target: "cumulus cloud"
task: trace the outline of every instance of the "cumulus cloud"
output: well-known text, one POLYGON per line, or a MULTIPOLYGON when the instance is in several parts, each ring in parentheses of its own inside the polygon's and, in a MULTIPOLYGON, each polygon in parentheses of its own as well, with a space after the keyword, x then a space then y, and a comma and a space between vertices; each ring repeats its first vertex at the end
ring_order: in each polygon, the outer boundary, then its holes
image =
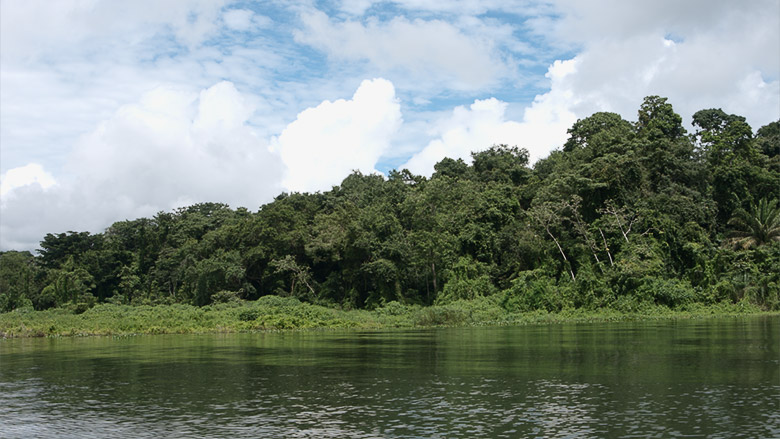
POLYGON ((463 106, 456 107, 451 115, 436 122, 433 131, 436 137, 426 147, 411 157, 407 163, 401 166, 415 173, 426 175, 431 175, 437 162, 446 157, 471 161, 471 152, 484 150, 495 144, 504 144, 526 148, 529 152, 531 163, 543 157, 551 150, 563 144, 567 137, 566 131, 576 120, 576 116, 568 108, 572 98, 570 92, 560 85, 570 76, 576 73, 576 63, 572 61, 562 62, 558 61, 550 67, 547 76, 552 81, 552 91, 536 98, 532 105, 525 109, 522 121, 507 120, 507 104, 495 98, 477 100, 467 108, 463 106))
POLYGON ((115 221, 153 215, 157 212, 198 202, 215 201, 254 209, 280 192, 283 167, 280 157, 269 151, 267 143, 256 136, 246 122, 253 110, 231 82, 222 82, 199 92, 172 86, 160 87, 147 93, 136 103, 123 106, 111 117, 79 141, 66 166, 68 177, 52 188, 53 178, 38 166, 32 165, 7 171, 3 178, 1 248, 32 248, 47 233, 71 229, 98 232, 115 221))
POLYGON ((395 88, 391 82, 383 79, 364 80, 350 100, 325 101, 298 114, 297 119, 288 125, 279 136, 272 141, 275 150, 279 152, 288 170, 283 184, 291 191, 325 191, 337 184, 353 170, 369 173, 374 172, 377 161, 389 147, 391 139, 402 123, 400 104, 395 95, 395 88))
MULTIPOLYGON (((285 43, 256 37, 274 24, 270 19, 247 9, 228 9, 223 7, 234 0, 177 2, 141 1, 127 2, 64 0, 53 3, 32 0, 21 2, 2 2, 0 17, 0 138, 0 172, 32 162, 40 163, 57 176, 78 137, 113 115, 119 107, 136 102, 142 94, 160 85, 176 83, 196 89, 207 87, 223 79, 233 82, 245 92, 263 90, 266 97, 280 89, 269 78, 275 74, 289 75, 283 50, 285 43)), ((258 120, 251 121, 259 128, 294 117, 300 107, 287 108, 298 99, 277 92, 273 99, 258 101, 258 120)))
POLYGON ((255 208, 279 191, 278 182, 283 171, 279 157, 269 151, 266 142, 258 138, 246 123, 253 110, 230 82, 221 82, 198 93, 172 87, 161 87, 146 94, 139 103, 125 106, 79 143, 69 165, 71 170, 91 187, 98 187, 101 192, 110 191, 128 199, 130 205, 150 204, 166 209, 200 201, 220 201, 255 208))
POLYGON ((465 33, 457 26, 442 20, 412 20, 402 17, 396 17, 385 23, 372 18, 365 23, 357 21, 334 22, 320 10, 302 13, 303 30, 295 32, 295 40, 326 52, 329 56, 338 60, 367 61, 384 73, 410 73, 418 81, 444 83, 451 88, 461 90, 479 89, 495 83, 509 71, 490 38, 465 33))
MULTIPOLYGON (((30 185, 37 185, 45 190, 55 185, 56 181, 52 175, 43 169, 42 165, 35 163, 31 163, 27 165, 11 169, 4 173, 0 178, 0 197, 7 197, 13 190, 30 185)), ((1 203, 5 198, 0 198, 1 203)))
POLYGON ((433 164, 446 156, 469 159, 471 151, 502 143, 528 148, 534 161, 564 142, 571 123, 596 111, 613 111, 633 120, 644 95, 665 95, 687 122, 698 109, 716 107, 745 116, 754 128, 780 118, 780 6, 776 0, 758 0, 749 6, 726 0, 662 0, 639 3, 614 0, 469 0, 458 2, 411 0, 341 0, 341 11, 329 16, 299 2, 256 3, 202 0, 187 2, 81 0, 0 2, 0 158, 1 188, 0 248, 34 246, 44 233, 71 229, 99 231, 116 219, 153 215, 156 211, 199 201, 221 201, 253 208, 282 190, 328 190, 354 169, 372 173, 381 159, 403 164, 415 172, 430 174, 433 164), (380 76, 392 80, 365 81, 350 99, 335 100, 352 94, 360 80, 380 76), (312 47, 328 56, 313 56, 312 47))
POLYGON ((659 95, 669 97, 676 110, 689 122, 692 114, 700 109, 721 107, 725 111, 745 116, 752 125, 757 128, 780 117, 780 57, 767 55, 780 53, 780 5, 772 1, 764 1, 747 8, 740 4, 726 1, 700 1, 688 2, 664 1, 633 4, 611 0, 585 4, 566 0, 560 0, 556 3, 563 17, 557 21, 541 20, 537 23, 539 32, 563 43, 583 46, 571 61, 577 64, 576 72, 557 84, 552 84, 551 93, 561 92, 569 94, 572 99, 565 106, 579 117, 585 117, 596 111, 614 111, 629 119, 635 119, 637 110, 644 96, 659 95))

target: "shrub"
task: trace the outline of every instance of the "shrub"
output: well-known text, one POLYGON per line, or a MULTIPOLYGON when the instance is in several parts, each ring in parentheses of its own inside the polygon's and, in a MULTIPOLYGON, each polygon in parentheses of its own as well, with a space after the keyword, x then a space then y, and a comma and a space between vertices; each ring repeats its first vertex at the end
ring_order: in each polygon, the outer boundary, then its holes
POLYGON ((488 296, 494 294, 497 290, 491 281, 489 275, 482 275, 473 279, 456 278, 446 283, 441 294, 436 299, 436 304, 444 304, 451 303, 458 300, 472 300, 479 297, 488 296))
POLYGON ((469 318, 468 313, 464 310, 449 306, 431 306, 422 309, 415 317, 414 324, 418 326, 438 326, 459 325, 465 323, 469 318))
POLYGON ((396 301, 392 301, 387 303, 383 306, 375 310, 376 314, 380 315, 391 316, 398 316, 406 314, 410 312, 414 308, 408 305, 402 304, 396 301))
POLYGON ((559 311, 564 308, 572 307, 571 297, 572 289, 568 287, 556 285, 554 280, 544 275, 537 269, 520 273, 517 279, 513 280, 511 287, 503 291, 504 295, 500 305, 510 312, 524 312, 536 310, 559 311))
POLYGON ((245 322, 249 321, 253 321, 257 319, 259 317, 260 313, 257 309, 246 309, 241 311, 238 315, 238 319, 245 322))
POLYGON ((697 294, 688 281, 673 279, 664 279, 652 277, 646 277, 636 291, 636 296, 641 300, 645 300, 649 299, 658 304, 667 306, 672 308, 695 301, 697 297, 697 294))
POLYGON ((219 303, 238 302, 241 300, 238 292, 223 290, 218 292, 211 295, 211 303, 219 303))

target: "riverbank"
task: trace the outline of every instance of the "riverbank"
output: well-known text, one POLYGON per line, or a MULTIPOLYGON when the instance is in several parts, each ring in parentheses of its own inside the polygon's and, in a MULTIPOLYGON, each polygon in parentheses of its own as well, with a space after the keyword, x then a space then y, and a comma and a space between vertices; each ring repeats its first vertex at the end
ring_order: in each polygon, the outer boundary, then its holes
POLYGON ((232 302, 200 307, 183 305, 132 306, 128 305, 100 304, 80 314, 65 308, 37 311, 22 309, 0 315, 0 338, 161 334, 225 333, 291 330, 342 329, 347 328, 364 329, 405 328, 447 326, 484 326, 676 319, 740 316, 777 313, 762 312, 758 307, 744 303, 707 305, 695 304, 673 310, 666 307, 649 305, 630 311, 609 309, 589 310, 579 309, 556 312, 538 311, 519 313, 507 312, 495 299, 488 297, 470 301, 459 301, 448 305, 424 307, 393 302, 372 311, 362 310, 340 310, 301 302, 292 298, 267 296, 252 302, 232 302))

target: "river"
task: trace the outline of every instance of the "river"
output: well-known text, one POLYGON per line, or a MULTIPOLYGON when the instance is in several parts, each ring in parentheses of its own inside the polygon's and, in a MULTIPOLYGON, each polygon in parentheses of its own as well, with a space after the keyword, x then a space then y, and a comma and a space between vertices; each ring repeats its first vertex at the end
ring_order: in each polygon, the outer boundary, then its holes
POLYGON ((178 335, 0 340, 0 438, 166 437, 397 438, 563 438, 652 437, 763 438, 780 437, 780 317, 624 323, 351 332, 301 332, 215 335, 178 335))

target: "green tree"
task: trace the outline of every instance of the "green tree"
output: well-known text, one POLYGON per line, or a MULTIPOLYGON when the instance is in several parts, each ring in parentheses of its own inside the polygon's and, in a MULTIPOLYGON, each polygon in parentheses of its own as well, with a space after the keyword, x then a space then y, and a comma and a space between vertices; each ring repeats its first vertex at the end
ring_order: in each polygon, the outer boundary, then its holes
POLYGON ((699 111, 693 115, 693 123, 698 129, 694 135, 704 152, 706 159, 714 166, 729 164, 737 159, 755 160, 755 156, 758 151, 754 148, 752 129, 746 122, 744 117, 731 114, 727 114, 720 109, 710 109, 699 111))
POLYGON ((91 294, 95 286, 94 279, 87 270, 77 265, 74 258, 71 256, 63 263, 61 268, 50 272, 51 282, 43 289, 43 295, 54 299, 58 305, 69 303, 74 304, 85 303, 94 304, 95 297, 91 294))
POLYGON ((478 179, 486 181, 510 182, 517 185, 525 183, 530 175, 530 170, 528 166, 529 152, 525 149, 502 144, 500 145, 494 145, 484 151, 472 153, 473 165, 473 170, 478 179))
POLYGON ((70 231, 66 233, 55 234, 48 233, 40 243, 40 249, 36 251, 39 253, 41 265, 46 268, 58 268, 70 258, 74 258, 78 259, 83 254, 89 250, 96 250, 101 248, 103 239, 102 235, 92 235, 88 232, 78 232, 70 231))
POLYGON ((8 252, 0 252, 0 312, 9 311, 19 307, 33 305, 33 299, 37 298, 41 289, 41 278, 44 273, 40 270, 34 257, 30 252, 6 251, 8 252))
POLYGON ((654 140, 661 138, 672 140, 682 137, 685 133, 681 116, 674 112, 672 105, 667 103, 668 99, 664 97, 654 96, 647 96, 639 108, 637 128, 640 135, 649 139, 654 140))
POLYGON ((634 135, 634 130, 631 124, 616 113, 600 112, 591 116, 577 121, 567 132, 569 136, 563 147, 564 152, 573 152, 579 150, 587 150, 590 157, 596 157, 611 152, 623 153, 630 139, 634 135))
POLYGON ((277 273, 281 273, 289 276, 290 291, 289 295, 293 297, 313 299, 316 295, 316 291, 312 285, 312 279, 310 269, 297 263, 291 254, 279 259, 275 259, 270 263, 277 273))
POLYGON ((778 121, 772 122, 762 127, 757 131, 756 136, 759 150, 769 158, 775 158, 780 156, 780 120, 778 121))
POLYGON ((574 270, 572 264, 562 246, 562 239, 559 239, 557 231, 563 227, 564 223, 563 212, 568 206, 564 203, 559 203, 545 202, 547 203, 537 204, 527 211, 529 218, 551 238, 555 244, 561 256, 563 263, 571 277, 572 281, 576 281, 574 270))
POLYGON ((771 200, 763 199, 757 201, 759 202, 748 211, 740 208, 735 211, 734 216, 729 220, 729 224, 733 229, 730 234, 729 242, 736 248, 746 249, 756 247, 767 244, 771 242, 780 242, 780 210, 777 199, 771 200))

